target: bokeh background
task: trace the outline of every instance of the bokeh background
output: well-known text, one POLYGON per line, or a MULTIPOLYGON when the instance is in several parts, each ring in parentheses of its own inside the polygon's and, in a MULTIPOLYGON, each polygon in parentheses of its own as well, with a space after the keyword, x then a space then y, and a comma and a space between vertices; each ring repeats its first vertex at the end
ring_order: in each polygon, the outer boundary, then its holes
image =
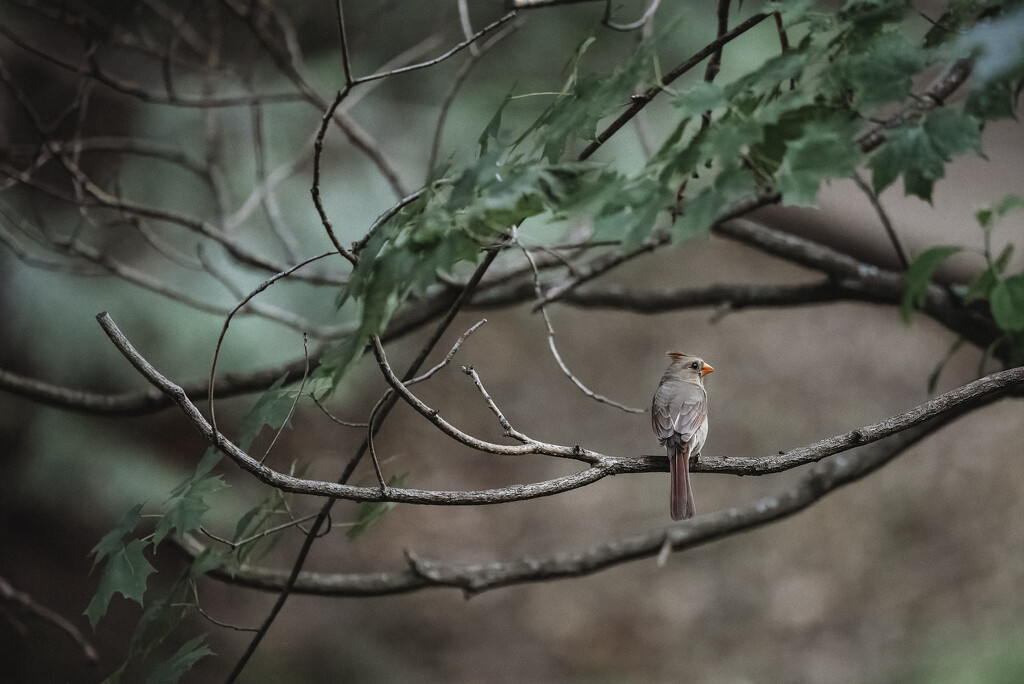
MULTIPOLYGON (((936 433, 869 478, 841 490, 791 519, 672 556, 663 567, 648 558, 580 579, 503 588, 470 598, 447 588, 369 600, 292 597, 243 677, 250 682, 344 681, 815 682, 1006 682, 1024 679, 1024 461, 1020 400, 1003 400, 936 433)), ((710 309, 647 315, 552 306, 560 352, 574 372, 594 390, 629 405, 647 406, 671 348, 697 352, 712 364, 709 455, 768 455, 871 423, 928 400, 927 379, 956 337, 923 315, 907 327, 892 307, 845 304, 736 312, 719 318, 710 309)), ((55 409, 0 393, 0 576, 87 631, 100 652, 100 667, 89 668, 74 644, 56 630, 8 611, 0 616, 0 660, 7 681, 99 681, 120 663, 140 607, 117 597, 94 635, 81 615, 96 587, 88 551, 128 508, 145 500, 153 513, 198 461, 204 445, 175 409, 140 417, 95 417, 55 409)), ((223 320, 110 278, 33 267, 0 248, 0 368, 94 393, 144 389, 144 384, 106 340, 93 317, 105 309, 155 367, 180 382, 205 376, 223 320)), ((316 545, 307 570, 347 572, 402 568, 405 548, 437 561, 487 562, 573 550, 667 524, 667 475, 618 476, 555 498, 480 508, 396 507, 368 534, 349 542, 343 523, 356 515, 351 503, 335 507, 335 533, 316 545)), ((526 306, 462 313, 439 350, 483 316, 489 321, 465 344, 453 365, 417 390, 450 421, 483 438, 500 439, 500 428, 458 365, 473 365, 512 424, 533 437, 623 455, 658 452, 647 418, 594 403, 562 376, 548 350, 543 320, 526 306)), ((518 29, 479 61, 451 110, 441 150, 456 163, 471 158, 478 135, 506 94, 558 91, 567 73, 563 67, 586 36, 599 35, 584 67, 605 70, 629 53, 637 37, 601 29, 601 2, 527 13, 518 29)), ((882 199, 910 253, 941 242, 981 248, 975 206, 1023 190, 1024 131, 1012 120, 987 127, 983 158, 963 157, 937 182, 933 206, 889 190, 882 199)), ((246 108, 218 110, 215 136, 200 111, 141 103, 100 87, 93 92, 85 133, 156 138, 202 158, 212 139, 233 196, 244 198, 253 185, 252 119, 246 108)), ((479 488, 544 479, 569 472, 573 465, 541 457, 503 458, 459 448, 401 405, 378 438, 385 469, 422 488, 479 488)), ((422 182, 440 101, 462 62, 457 58, 425 71, 382 81, 349 111, 378 141, 410 189, 422 182)), ((718 283, 803 282, 814 275, 719 237, 679 244, 619 268, 606 280, 637 289, 718 283)), ((407 49, 427 58, 461 39, 456 2, 407 2, 346 4, 355 73, 369 73, 407 49)), ((850 182, 835 182, 822 193, 819 210, 771 209, 761 220, 841 248, 866 261, 894 268, 891 247, 863 194, 850 182)), ((296 174, 280 187, 282 210, 304 255, 330 249, 309 199, 311 143, 321 113, 303 102, 266 107, 268 169, 300 157, 296 174)), ((395 199, 375 169, 334 131, 326 146, 325 204, 344 242, 355 240, 395 199)), ((333 480, 363 435, 305 409, 270 457, 280 471, 297 462, 311 475, 333 480)), ((213 217, 218 209, 197 183, 177 170, 138 160, 100 157, 91 170, 149 202, 213 217)), ((195 295, 229 308, 238 300, 212 277, 175 266, 129 234, 88 234, 101 248, 195 295)), ((246 318, 231 326, 223 369, 251 370, 301 356, 299 332, 246 318)), ((313 81, 327 98, 341 83, 332 10, 321 2, 289 7, 313 81)), ((59 112, 73 95, 73 78, 2 36, 0 54, 44 114, 59 112)), ((698 511, 713 511, 786 488, 801 472, 757 478, 695 475, 698 511)), ((198 587, 204 609, 221 620, 246 627, 260 623, 275 597, 206 580, 198 587)), ((666 3, 661 15, 692 14, 663 49, 662 65, 675 64, 714 35, 713 3, 666 3)), ((20 3, 3 3, 10 29, 44 52, 75 54, 65 26, 20 3)), ((73 208, 8 187, 0 196, 6 220, 19 216, 65 235, 80 225, 73 208)), ((210 527, 228 536, 238 516, 267 492, 226 463, 219 468, 230 483, 209 514, 210 527)), ((187 628, 207 632, 215 655, 200 662, 187 681, 222 681, 249 639, 196 618, 187 628)), ((670 108, 658 102, 644 119, 642 135, 624 129, 599 157, 604 164, 639 164, 642 136, 654 140, 672 125, 670 108)), ((330 406, 343 417, 362 419, 385 386, 365 359, 330 406)), ((333 296, 301 284, 267 291, 264 300, 331 323, 333 296)), ((766 25, 726 52, 723 80, 777 49, 766 25)), ((8 91, 1 89, 0 141, 9 152, 32 138, 8 91)), ((983 352, 964 347, 945 366, 938 392, 976 378, 983 352)), ((110 51, 106 63, 157 89, 161 75, 147 61, 110 51)), ((160 25, 146 9, 100 3, 94 9, 114 25, 160 25)), ((1021 240, 1021 217, 1012 215, 994 229, 995 246, 1021 240)), ((979 255, 954 258, 940 277, 955 282, 981 264, 979 255)), ((239 22, 228 22, 232 58, 243 60, 252 46, 239 22)), ((412 358, 423 336, 413 334, 388 349, 397 368, 412 358)), ((156 556, 158 586, 182 564, 167 545, 156 556)), ((542 96, 517 100, 509 115, 524 122, 547 102, 542 96)), ((255 398, 220 403, 226 425, 237 424, 255 398)), ((209 253, 247 291, 263 279, 209 253)), ((295 532, 265 562, 285 568, 301 538, 295 532)), ((242 235, 260 249, 277 249, 255 217, 242 235)), ((481 2, 471 8, 477 26, 502 14, 501 2, 481 2)), ((288 85, 264 64, 254 71, 268 86, 288 85)), ((318 501, 295 500, 297 515, 316 510, 318 501)), ((638 16, 640 3, 623 3, 624 16, 638 16)), ((364 468, 356 480, 369 485, 374 475, 364 468)))

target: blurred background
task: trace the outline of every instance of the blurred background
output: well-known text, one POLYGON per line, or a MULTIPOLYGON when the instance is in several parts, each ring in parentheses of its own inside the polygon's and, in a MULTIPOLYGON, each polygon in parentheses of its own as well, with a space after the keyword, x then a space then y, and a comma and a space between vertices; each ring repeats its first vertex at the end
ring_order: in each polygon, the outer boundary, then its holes
MULTIPOLYGON (((447 588, 366 600, 292 596, 241 681, 916 682, 1020 681, 1024 676, 1024 499, 1020 400, 1004 400, 953 423, 871 476, 780 523, 671 556, 663 567, 647 558, 580 579, 500 588, 469 599, 447 588)), ((709 456, 765 456, 871 423, 928 400, 927 379, 956 336, 921 314, 907 327, 893 307, 845 303, 716 315, 710 309, 648 315, 551 306, 562 358, 591 389, 632 406, 647 407, 672 348, 698 353, 711 363, 709 456)), ((0 260, 0 369, 59 385, 99 393, 145 390, 145 383, 108 342, 93 317, 106 310, 156 368, 180 383, 206 377, 226 311, 264 279, 182 229, 161 225, 157 241, 119 224, 92 225, 71 205, 8 182, 1 194, 5 238, 0 260), (19 236, 23 221, 54 241, 79 239, 215 310, 207 313, 111 275, 70 270, 71 255, 47 253, 19 236), (166 243, 191 260, 169 259, 152 245, 166 243)), ((152 514, 193 470, 205 446, 176 409, 134 417, 82 415, 0 392, 0 577, 83 629, 99 650, 100 664, 91 668, 66 634, 8 609, 0 615, 0 659, 8 681, 100 681, 121 663, 140 607, 117 596, 94 634, 81 614, 97 587, 88 552, 131 506, 144 501, 152 514)), ((275 195, 295 252, 305 257, 331 249, 310 200, 312 140, 323 112, 305 101, 207 109, 148 103, 99 85, 90 90, 84 123, 66 117, 57 134, 149 140, 216 163, 227 209, 208 190, 207 179, 159 159, 114 153, 88 156, 88 170, 97 180, 143 202, 217 222, 232 214, 267 173, 291 164, 275 195)), ((561 496, 486 508, 396 506, 368 534, 350 541, 343 534, 356 506, 338 503, 333 534, 317 544, 305 569, 329 573, 401 569, 406 549, 441 562, 482 562, 573 551, 668 524, 668 477, 660 474, 614 477, 561 496)), ((502 430, 458 365, 473 365, 513 426, 535 438, 624 456, 660 452, 647 418, 588 400, 561 374, 547 347, 544 321, 526 305, 462 313, 433 357, 438 360, 463 330, 487 317, 450 366, 417 391, 449 421, 482 438, 500 440, 502 430)), ((225 81, 244 94, 242 74, 268 93, 294 88, 265 58, 229 3, 168 8, 160 3, 90 3, 88 7, 4 2, 0 55, 11 77, 0 91, 0 154, 16 159, 37 138, 9 82, 22 83, 42 118, 56 121, 81 95, 75 74, 32 51, 75 62, 87 47, 81 26, 115 39, 121 26, 165 46, 178 11, 192 24, 223 26, 225 81)), ((458 164, 475 154, 478 136, 506 95, 559 91, 574 51, 590 34, 600 37, 584 62, 586 70, 608 69, 634 49, 638 37, 601 28, 602 2, 524 12, 515 29, 478 59, 449 111, 438 158, 458 164)), ((890 189, 881 199, 911 255, 935 243, 982 247, 974 209, 1022 189, 1024 131, 1012 120, 986 128, 983 158, 959 158, 936 185, 933 206, 890 189)), ((458 447, 400 404, 379 435, 384 470, 418 488, 473 489, 546 479, 573 471, 574 464, 542 457, 503 458, 458 447)), ((346 112, 375 140, 409 192, 423 184, 441 104, 467 55, 364 87, 346 112)), ((463 39, 457 2, 346 3, 347 31, 355 74, 433 57, 463 39)), ((679 244, 615 269, 605 280, 639 290, 718 283, 798 283, 815 275, 724 239, 711 237, 679 244)), ((761 220, 842 248, 858 258, 893 269, 891 246, 865 197, 851 182, 835 182, 822 193, 819 210, 771 209, 761 220)), ((324 204, 344 244, 355 240, 397 198, 374 164, 333 129, 325 147, 324 204)), ((334 480, 364 432, 334 425, 312 408, 300 412, 267 463, 284 472, 297 462, 308 476, 334 480)), ((233 322, 219 363, 222 371, 249 371, 302 357, 302 332, 255 316, 233 322)), ((302 2, 288 9, 310 82, 328 102, 342 83, 333 8, 302 2)), ((698 512, 711 512, 787 488, 800 470, 767 477, 693 476, 698 512)), ((251 628, 262 621, 275 596, 205 580, 198 585, 202 607, 219 620, 251 628)), ((714 4, 665 3, 659 21, 683 12, 689 16, 660 54, 663 68, 687 56, 714 36, 714 4)), ((622 130, 597 160, 629 169, 643 163, 643 139, 658 141, 673 125, 669 106, 655 102, 638 129, 622 130)), ((207 516, 210 529, 229 537, 237 518, 268 492, 227 462, 218 468, 229 483, 207 516)), ((222 681, 251 637, 194 617, 187 632, 207 632, 215 656, 201 660, 186 681, 222 681)), ((325 325, 338 323, 332 292, 301 283, 283 283, 260 298, 325 325)), ((97 51, 103 67, 155 93, 167 83, 152 52, 123 45, 97 51)), ((386 385, 365 358, 330 404, 336 415, 362 421, 386 385)), ((736 77, 778 48, 767 24, 726 51, 722 79, 736 77)), ((287 251, 258 210, 234 227, 233 237, 260 254, 287 251)), ((940 393, 978 377, 982 351, 966 346, 952 356, 937 385, 940 393)), ((256 399, 250 395, 217 404, 229 434, 256 399)), ((164 545, 154 559, 157 588, 183 566, 173 549, 164 545)), ((509 129, 537 114, 548 101, 540 95, 513 101, 509 129)), ((404 367, 422 344, 423 330, 388 347, 394 366, 404 367)), ((264 563, 287 569, 302 536, 293 531, 264 563)), ((1020 213, 994 228, 994 249, 1022 237, 1020 213)), ((956 281, 982 264, 976 253, 955 258, 941 276, 956 281)), ((478 2, 470 10, 475 29, 503 14, 501 2, 478 2)), ((183 97, 202 93, 203 81, 184 68, 174 86, 183 97)), ((640 16, 643 3, 617 3, 623 21, 640 16)), ((204 37, 179 28, 182 56, 204 37)), ((316 511, 320 502, 295 499, 295 515, 316 511)), ((373 472, 364 466, 353 482, 372 485, 373 472)))

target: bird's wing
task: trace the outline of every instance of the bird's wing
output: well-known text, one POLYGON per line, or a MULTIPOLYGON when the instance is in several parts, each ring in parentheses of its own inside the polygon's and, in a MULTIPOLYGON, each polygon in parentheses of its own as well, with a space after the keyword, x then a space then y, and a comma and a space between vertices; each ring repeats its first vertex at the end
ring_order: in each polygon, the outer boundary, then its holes
POLYGON ((655 395, 652 405, 652 426, 661 444, 675 437, 681 442, 689 442, 707 417, 707 398, 703 388, 696 384, 685 382, 668 382, 661 385, 655 395))

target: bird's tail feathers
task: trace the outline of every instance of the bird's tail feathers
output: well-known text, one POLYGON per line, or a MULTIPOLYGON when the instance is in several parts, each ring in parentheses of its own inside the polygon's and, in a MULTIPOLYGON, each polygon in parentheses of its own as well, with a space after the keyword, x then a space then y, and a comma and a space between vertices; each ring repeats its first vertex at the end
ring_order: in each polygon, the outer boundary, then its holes
POLYGON ((668 449, 671 477, 670 512, 673 520, 682 520, 691 518, 696 514, 689 479, 689 468, 690 444, 685 444, 678 446, 669 443, 668 449))

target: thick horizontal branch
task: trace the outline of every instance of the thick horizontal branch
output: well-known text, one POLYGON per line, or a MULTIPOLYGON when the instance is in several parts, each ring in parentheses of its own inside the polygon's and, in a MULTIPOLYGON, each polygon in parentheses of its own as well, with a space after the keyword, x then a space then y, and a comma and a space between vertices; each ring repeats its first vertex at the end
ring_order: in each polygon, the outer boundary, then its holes
POLYGON ((1024 366, 994 373, 942 394, 906 412, 860 428, 773 456, 757 458, 732 457, 724 458, 701 457, 693 463, 693 471, 698 472, 713 472, 752 475, 780 472, 890 437, 947 414, 957 413, 965 407, 969 410, 980 399, 993 399, 1001 396, 1010 390, 1024 386, 1024 366))
MULTIPOLYGON (((712 229, 714 234, 729 238, 790 262, 825 273, 831 277, 847 296, 868 301, 901 303, 905 287, 903 274, 863 262, 827 246, 744 219, 737 219, 717 224, 712 229)), ((921 310, 945 326, 981 348, 986 348, 1001 336, 1001 332, 990 317, 966 307, 946 289, 930 283, 921 310)))
MULTIPOLYGON (((849 457, 835 458, 816 464, 793 486, 779 493, 742 506, 702 515, 684 523, 606 542, 580 551, 559 553, 543 557, 528 557, 512 561, 477 564, 446 564, 425 560, 407 551, 407 569, 369 573, 301 573, 293 588, 296 592, 321 595, 359 597, 403 593, 438 587, 458 588, 470 595, 504 586, 585 576, 634 560, 660 555, 666 546, 678 552, 761 526, 798 513, 833 491, 873 472, 931 433, 970 411, 996 399, 999 394, 991 393, 960 403, 929 421, 915 426, 859 450, 849 457)), ((283 585, 287 572, 243 565, 213 569, 211 576, 222 581, 275 592, 283 585)), ((198 541, 190 537, 183 540, 183 549, 193 558, 205 549, 198 541)))
MULTIPOLYGON (((846 298, 843 289, 830 279, 819 282, 790 285, 715 284, 702 287, 652 290, 637 290, 615 284, 590 286, 575 290, 561 297, 562 302, 581 308, 609 309, 648 314, 658 314, 682 309, 726 306, 731 309, 792 306, 830 302, 846 298)), ((511 287, 484 293, 473 302, 474 307, 483 308, 518 304, 529 299, 530 284, 523 282, 511 287)))
MULTIPOLYGON (((56 385, 0 369, 0 389, 45 405, 88 414, 129 416, 149 414, 176 405, 173 397, 154 386, 148 390, 106 394, 84 391, 56 385)), ((304 367, 304 361, 300 359, 282 365, 246 374, 226 374, 221 383, 231 390, 218 389, 220 396, 245 394, 264 390, 283 376, 290 381, 301 377, 304 367)), ((183 395, 196 397, 206 396, 209 381, 204 378, 179 387, 183 395)))

